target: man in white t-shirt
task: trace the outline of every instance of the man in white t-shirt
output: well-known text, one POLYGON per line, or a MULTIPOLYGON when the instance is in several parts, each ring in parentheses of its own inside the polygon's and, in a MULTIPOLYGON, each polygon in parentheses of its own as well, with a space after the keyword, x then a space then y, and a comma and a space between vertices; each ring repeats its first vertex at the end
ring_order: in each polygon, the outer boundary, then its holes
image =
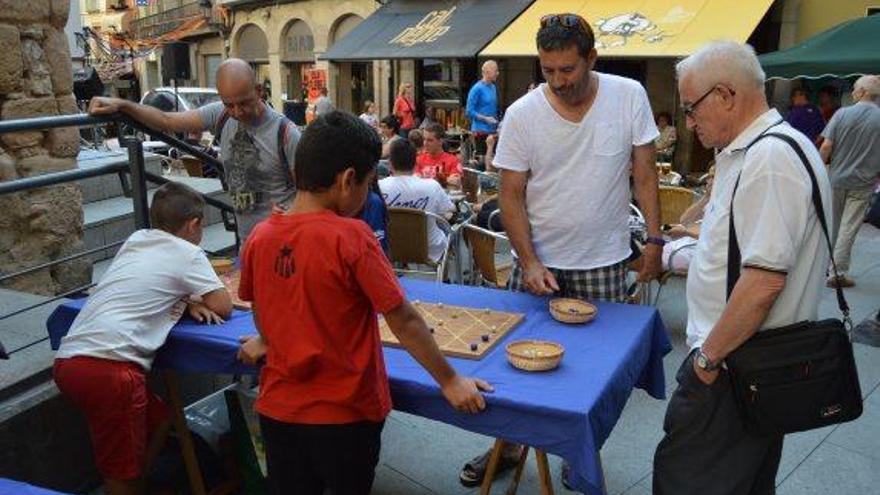
POLYGON ((737 494, 773 494, 782 448, 783 436, 756 436, 745 431, 727 372, 722 365, 726 357, 757 332, 816 318, 829 255, 812 198, 812 184, 807 169, 793 148, 779 137, 757 138, 766 133, 784 134, 797 141, 817 179, 826 218, 830 212, 831 190, 827 172, 812 141, 786 123, 777 111, 769 109, 764 92, 765 75, 751 47, 733 42, 712 42, 677 65, 678 86, 688 127, 695 131, 704 146, 716 149, 716 173, 712 195, 706 208, 696 252, 687 276, 687 342, 691 349, 677 373, 678 386, 670 400, 664 423, 665 434, 654 457, 653 492, 659 495, 688 493, 737 494), (741 274, 727 299, 728 242, 731 214, 741 255, 741 274))
POLYGON ((106 493, 138 493, 151 460, 158 454, 168 426, 167 413, 160 399, 147 388, 146 377, 156 352, 164 343, 172 327, 187 309, 190 315, 200 322, 221 323, 232 311, 231 297, 198 244, 202 237, 202 223, 205 203, 199 193, 187 186, 173 182, 161 186, 154 194, 150 210, 151 229, 138 230, 127 239, 62 340, 54 365, 54 379, 60 390, 84 415, 88 423, 97 466, 104 480, 106 493), (187 302, 191 296, 199 296, 202 302, 187 302))
MULTIPOLYGON (((593 31, 584 19, 571 13, 543 17, 537 37, 539 59, 546 82, 508 107, 493 164, 501 173, 500 206, 502 221, 518 259, 509 287, 545 296, 554 293, 564 297, 623 302, 626 296, 626 261, 631 254, 629 225, 630 177, 634 178, 635 193, 646 220, 648 239, 639 279, 646 282, 660 274, 663 239, 659 223, 658 185, 654 141, 659 135, 645 90, 637 81, 593 71, 597 58, 593 31)), ((459 477, 469 487, 482 481, 486 455, 468 462, 459 477)), ((515 466, 516 450, 510 447, 505 453, 503 467, 515 466)), ((586 480, 571 479, 572 486, 584 487, 586 480)))
MULTIPOLYGON (((437 181, 423 178, 414 175, 414 170, 416 163, 416 150, 409 140, 401 139, 390 144, 389 159, 392 171, 392 176, 379 180, 379 186, 387 207, 400 207, 418 209, 446 217, 453 212, 454 206, 450 198, 437 181)), ((435 263, 440 260, 448 242, 447 234, 443 232, 433 219, 428 219, 428 228, 429 256, 435 263)))
POLYGON ((537 37, 539 57, 546 83, 516 101, 506 112, 504 129, 492 164, 501 171, 502 184, 500 200, 503 222, 519 260, 512 278, 512 287, 543 295, 555 292, 569 297, 624 301, 626 260, 631 255, 627 208, 631 199, 629 180, 632 174, 637 201, 646 219, 648 239, 640 280, 647 281, 659 274, 663 241, 659 224, 658 188, 653 141, 658 134, 645 90, 637 81, 592 71, 597 58, 592 31, 586 21, 572 13, 545 17, 537 37))

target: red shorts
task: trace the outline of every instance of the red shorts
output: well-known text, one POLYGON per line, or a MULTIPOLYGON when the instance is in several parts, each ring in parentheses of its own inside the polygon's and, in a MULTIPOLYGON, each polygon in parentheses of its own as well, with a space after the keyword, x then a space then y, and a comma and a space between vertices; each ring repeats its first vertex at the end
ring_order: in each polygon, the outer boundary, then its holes
POLYGON ((148 438, 170 415, 160 398, 147 389, 145 371, 136 363, 81 356, 56 359, 54 363, 54 379, 59 389, 86 417, 90 432, 97 467, 105 479, 124 480, 138 478, 143 475, 148 438))

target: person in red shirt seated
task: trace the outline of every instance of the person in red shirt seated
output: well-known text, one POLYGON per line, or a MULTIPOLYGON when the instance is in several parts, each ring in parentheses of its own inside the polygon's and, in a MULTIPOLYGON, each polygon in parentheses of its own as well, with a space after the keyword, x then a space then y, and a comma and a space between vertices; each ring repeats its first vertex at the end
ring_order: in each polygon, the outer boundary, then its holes
POLYGON ((256 405, 267 458, 269 493, 323 494, 327 490, 334 494, 366 495, 370 492, 379 455, 381 431, 392 406, 376 313, 381 313, 400 343, 436 380, 445 399, 459 412, 477 413, 486 406, 480 390, 492 390, 486 382, 458 375, 441 353, 420 313, 408 302, 390 264, 366 223, 351 217, 360 211, 367 197, 381 151, 380 138, 365 122, 347 112, 333 111, 314 120, 303 133, 295 154, 294 176, 298 192, 289 212, 276 212, 255 227, 243 249, 239 296, 253 304, 254 322, 260 336, 245 340, 238 356, 250 364, 265 356, 256 405))
POLYGON ((443 139, 445 135, 445 129, 439 124, 434 124, 423 130, 423 137, 424 151, 418 154, 416 164, 415 175, 425 178, 437 179, 444 187, 447 185, 460 186, 460 179, 462 172, 460 161, 456 156, 443 150, 443 139))

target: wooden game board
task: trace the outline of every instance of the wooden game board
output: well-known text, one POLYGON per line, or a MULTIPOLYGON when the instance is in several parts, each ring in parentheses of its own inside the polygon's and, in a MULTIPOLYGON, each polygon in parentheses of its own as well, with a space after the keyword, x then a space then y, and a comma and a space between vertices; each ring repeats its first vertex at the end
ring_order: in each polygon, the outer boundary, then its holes
MULTIPOLYGON (((413 303, 423 316, 429 328, 433 329, 434 338, 443 353, 448 356, 479 360, 524 319, 524 314, 496 311, 492 310, 414 301, 413 303), (472 344, 476 344, 476 348, 472 350, 472 344)), ((401 347, 400 343, 391 331, 384 319, 380 317, 380 333, 383 344, 394 347, 401 347)))
POLYGON ((234 308, 242 310, 250 310, 251 306, 250 302, 244 301, 239 298, 238 293, 240 278, 240 270, 235 269, 233 272, 219 276, 221 280, 225 285, 230 294, 234 308))

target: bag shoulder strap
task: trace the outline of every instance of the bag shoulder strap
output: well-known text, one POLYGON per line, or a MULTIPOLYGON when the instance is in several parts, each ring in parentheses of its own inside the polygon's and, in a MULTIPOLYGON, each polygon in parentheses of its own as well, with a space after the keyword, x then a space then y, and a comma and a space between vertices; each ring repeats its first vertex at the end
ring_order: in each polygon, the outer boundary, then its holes
MULTIPOLYGON (((277 132, 277 141, 279 161, 284 170, 289 172, 289 159, 286 151, 286 147, 289 142, 288 129, 294 124, 285 116, 283 114, 279 120, 279 124, 277 132)), ((289 178, 292 174, 288 173, 287 175, 289 178)))
POLYGON ((220 141, 221 134, 226 124, 230 117, 228 111, 224 108, 220 116, 216 122, 214 127, 212 131, 213 136, 213 140, 212 145, 216 146, 219 145, 220 141))
MULTIPOLYGON (((832 267, 835 278, 839 276, 833 254, 834 250, 830 237, 822 199, 815 173, 806 155, 795 139, 783 133, 766 132, 755 139, 747 146, 746 151, 759 141, 768 137, 778 138, 786 143, 794 150, 810 177, 812 202, 828 248, 832 267)), ((734 287, 740 275, 741 265, 741 255, 734 225, 734 200, 741 176, 741 171, 735 183, 730 202, 727 280, 727 300, 731 295, 734 287)), ((841 287, 836 283, 836 292, 839 310, 843 313, 845 320, 850 326, 849 307, 841 287)))

